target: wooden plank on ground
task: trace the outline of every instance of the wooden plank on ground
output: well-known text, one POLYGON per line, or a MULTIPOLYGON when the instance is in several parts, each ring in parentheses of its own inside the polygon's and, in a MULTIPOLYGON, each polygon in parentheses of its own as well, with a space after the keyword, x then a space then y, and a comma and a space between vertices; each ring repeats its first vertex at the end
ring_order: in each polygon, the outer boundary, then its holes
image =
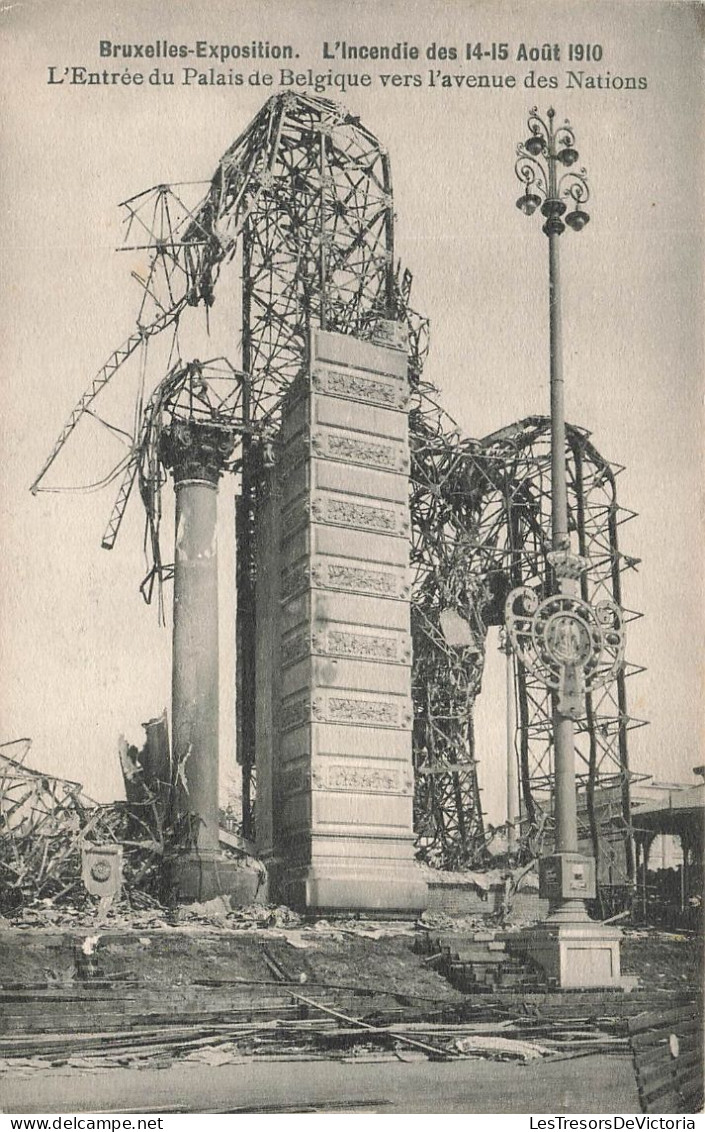
POLYGON ((646 1113, 681 1113, 696 1110, 702 1103, 703 1081, 702 1016, 698 1004, 691 1003, 663 1012, 644 1013, 629 1020, 627 1027, 634 1064, 641 1107, 646 1113))

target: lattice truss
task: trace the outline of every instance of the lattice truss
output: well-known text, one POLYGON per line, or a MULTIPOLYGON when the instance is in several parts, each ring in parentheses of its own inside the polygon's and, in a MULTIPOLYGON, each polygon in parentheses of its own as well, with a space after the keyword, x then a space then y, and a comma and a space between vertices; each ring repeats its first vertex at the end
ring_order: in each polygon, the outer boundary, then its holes
POLYGON ((86 797, 80 784, 30 769, 23 764, 31 746, 31 739, 22 739, 0 744, 0 910, 8 911, 33 900, 62 897, 80 885, 80 852, 82 844, 95 840, 105 842, 116 841, 112 808, 98 805, 86 797))
POLYGON ((412 608, 415 790, 415 822, 420 853, 429 863, 452 869, 482 862, 484 855, 484 829, 476 769, 473 710, 483 671, 485 627, 482 618, 484 579, 470 568, 477 517, 476 503, 468 494, 465 482, 466 463, 476 442, 461 439, 449 418, 433 403, 431 389, 418 388, 410 417, 412 562, 413 574, 412 608), (448 642, 442 626, 442 614, 449 609, 459 613, 467 625, 472 643, 458 647, 448 642))
POLYGON ((199 204, 188 205, 195 184, 154 186, 125 202, 125 250, 150 252, 146 270, 132 273, 142 287, 136 330, 106 361, 72 411, 32 489, 54 490, 45 477, 79 423, 89 416, 125 438, 127 450, 103 482, 125 472, 103 545, 112 548, 136 476, 143 419, 140 411, 133 434, 126 436, 102 409, 106 387, 129 360, 143 352, 139 349, 167 328, 173 333, 172 362, 179 362, 177 325, 189 307, 210 307, 215 299, 215 287, 223 265, 240 256, 243 283, 242 368, 250 377, 247 410, 252 421, 274 420, 284 391, 305 363, 310 328, 315 325, 368 337, 380 317, 389 317, 398 290, 393 270, 393 213, 388 155, 358 121, 327 100, 286 95, 273 97, 223 156, 199 204))
MULTIPOLYGON (((485 580, 485 604, 479 613, 485 625, 502 624, 504 596, 510 587, 529 585, 541 599, 556 590, 544 552, 550 548, 550 420, 544 417, 529 417, 481 440, 466 462, 465 488, 478 507, 474 548, 468 557, 468 568, 485 580)), ((582 804, 580 836, 591 843, 604 877, 609 875, 613 884, 627 883, 633 874, 630 847, 629 771, 627 733, 644 722, 628 716, 626 680, 641 668, 628 662, 615 678, 585 699, 585 714, 576 725, 577 776, 582 804), (619 810, 605 808, 604 798, 618 795, 619 810)), ((636 568, 639 562, 619 549, 618 529, 635 515, 617 504, 616 478, 622 468, 603 459, 583 429, 567 426, 566 463, 568 474, 569 529, 573 548, 590 562, 581 582, 581 597, 592 604, 607 596, 622 605, 622 572, 636 568)), ((523 666, 515 662, 518 770, 529 840, 552 829, 553 746, 551 693, 523 666)), ((641 614, 625 609, 625 621, 630 622, 641 614)))
MULTIPOLYGON (((244 833, 251 834, 254 751, 254 619, 256 574, 254 522, 263 455, 288 385, 307 364, 311 329, 319 327, 370 338, 385 320, 404 324, 409 338, 412 460, 413 594, 416 808, 420 851, 429 861, 447 867, 478 862, 484 856, 484 834, 475 767, 473 704, 480 689, 486 627, 495 622, 509 584, 546 585, 543 545, 547 530, 548 429, 545 421, 524 422, 482 442, 463 440, 421 375, 428 344, 427 323, 410 309, 411 275, 395 266, 393 198, 388 154, 358 120, 327 99, 295 95, 274 95, 224 155, 209 183, 156 186, 124 202, 127 248, 149 253, 146 270, 132 273, 142 288, 135 332, 109 357, 69 416, 32 489, 59 490, 47 475, 77 427, 96 421, 124 446, 112 469, 93 487, 121 479, 102 544, 113 547, 135 480, 145 506, 152 565, 142 590, 149 600, 154 582, 170 575, 159 550, 160 490, 166 478, 160 438, 176 420, 191 420, 200 413, 237 436, 231 466, 241 477, 236 522, 238 561, 238 754, 243 770, 244 833), (181 359, 179 325, 193 307, 209 313, 223 266, 234 263, 241 290, 241 365, 236 369, 222 358, 205 365, 181 359), (138 359, 140 374, 131 430, 114 421, 105 388, 138 359), (166 378, 150 385, 149 342, 168 329, 171 339, 166 378), (441 615, 450 608, 461 615, 471 636, 463 647, 447 643, 441 615)), ((589 593, 605 587, 619 600, 619 574, 627 560, 617 550, 613 471, 589 445, 584 433, 569 429, 574 524, 591 562, 589 593)), ((519 747, 525 805, 532 829, 544 811, 551 774, 547 695, 518 671, 519 747)), ((589 788, 617 774, 627 797, 626 704, 622 677, 589 707, 582 734, 589 748, 583 756, 589 788)))

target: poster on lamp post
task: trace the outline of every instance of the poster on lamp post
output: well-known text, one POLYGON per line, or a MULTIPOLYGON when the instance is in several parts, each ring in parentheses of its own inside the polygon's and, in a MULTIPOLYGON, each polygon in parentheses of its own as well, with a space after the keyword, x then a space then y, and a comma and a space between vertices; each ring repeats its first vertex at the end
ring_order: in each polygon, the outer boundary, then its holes
MULTIPOLYGON (((561 801, 556 799, 552 702, 573 723, 577 775, 575 846, 597 860, 592 918, 621 924, 621 968, 646 1012, 688 1007, 697 989, 702 924, 702 5, 658 0, 214 0, 203 7, 165 0, 65 0, 6 5, 2 12, 1 986, 8 1007, 7 1037, 0 1039, 3 1109, 11 1113, 641 1113, 646 1090, 627 1054, 621 1018, 635 1011, 602 1005, 565 1018, 514 956, 506 934, 545 914, 536 885, 525 887, 531 854, 547 852, 561 801), (313 623, 303 644, 284 622, 287 593, 304 602, 294 574, 258 625, 242 611, 271 565, 255 498, 280 450, 281 407, 309 363, 311 335, 320 330, 408 353, 411 401, 398 402, 391 378, 369 383, 357 401, 333 391, 338 417, 327 422, 310 450, 328 468, 340 508, 332 519, 315 504, 316 546, 330 560, 306 565, 307 610, 332 591, 324 632, 313 623), (336 838, 334 878, 367 837, 378 864, 386 846, 404 840, 428 891, 427 910, 394 902, 389 870, 367 907, 340 902, 316 911, 265 897, 264 812, 257 830, 255 731, 267 732, 269 699, 313 735, 355 732, 356 741, 322 753, 311 740, 310 764, 293 764, 272 784, 258 767, 261 799, 271 789, 272 857, 280 814, 308 840, 336 838), (191 914, 144 887, 170 818, 149 793, 149 821, 121 825, 122 806, 166 732, 182 744, 172 778, 213 808, 211 857, 226 848, 251 878, 236 897, 194 900, 191 914), (561 408, 566 530, 551 509, 551 414, 561 408), (218 536, 210 580, 178 591, 187 510, 197 559, 207 560, 218 536), (355 567, 319 531, 343 527, 342 496, 358 490, 355 567), (174 568, 178 593, 199 589, 175 688, 174 568), (292 682, 287 665, 313 656, 311 671, 351 673, 320 696, 292 682), (547 608, 561 553, 573 557, 559 609, 547 608), (82 883, 86 846, 111 858, 104 876, 82 883), (511 590, 532 590, 509 645, 511 590), (464 937, 467 959, 444 958, 443 932, 464 937), (406 475, 411 450, 411 501, 384 492, 406 475), (262 683, 276 636, 281 677, 262 683), (204 697, 200 709, 172 711, 172 696, 204 697), (205 769, 196 760, 202 733, 217 753, 205 769), (379 549, 391 529, 397 557, 379 549), (529 1034, 526 1009, 546 1025, 529 1034)), ((292 455, 276 490, 286 495, 301 469, 292 455)), ((281 724, 282 760, 294 741, 281 724)))

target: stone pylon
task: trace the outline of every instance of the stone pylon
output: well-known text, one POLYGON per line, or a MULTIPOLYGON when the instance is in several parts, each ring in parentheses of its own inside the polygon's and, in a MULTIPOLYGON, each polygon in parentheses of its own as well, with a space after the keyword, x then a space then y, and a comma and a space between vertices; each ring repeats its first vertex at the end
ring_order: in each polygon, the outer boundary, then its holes
POLYGON ((387 346, 318 330, 312 336, 310 369, 293 383, 284 404, 275 465, 261 494, 257 526, 257 842, 275 899, 309 909, 417 912, 426 905, 426 885, 414 861, 410 607, 410 545, 407 354, 404 346, 387 346))

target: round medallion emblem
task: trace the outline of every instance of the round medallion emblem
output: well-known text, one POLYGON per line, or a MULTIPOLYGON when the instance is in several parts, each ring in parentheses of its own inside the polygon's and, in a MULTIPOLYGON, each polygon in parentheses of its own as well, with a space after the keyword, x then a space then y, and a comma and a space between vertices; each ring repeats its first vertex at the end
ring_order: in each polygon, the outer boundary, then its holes
POLYGON ((90 872, 92 879, 100 883, 107 881, 111 874, 111 867, 106 861, 98 860, 91 865, 90 872))
POLYGON ((566 613, 561 613, 550 618, 546 626, 544 640, 546 651, 553 660, 559 664, 584 666, 590 657, 592 650, 591 636, 585 622, 573 615, 566 613))

